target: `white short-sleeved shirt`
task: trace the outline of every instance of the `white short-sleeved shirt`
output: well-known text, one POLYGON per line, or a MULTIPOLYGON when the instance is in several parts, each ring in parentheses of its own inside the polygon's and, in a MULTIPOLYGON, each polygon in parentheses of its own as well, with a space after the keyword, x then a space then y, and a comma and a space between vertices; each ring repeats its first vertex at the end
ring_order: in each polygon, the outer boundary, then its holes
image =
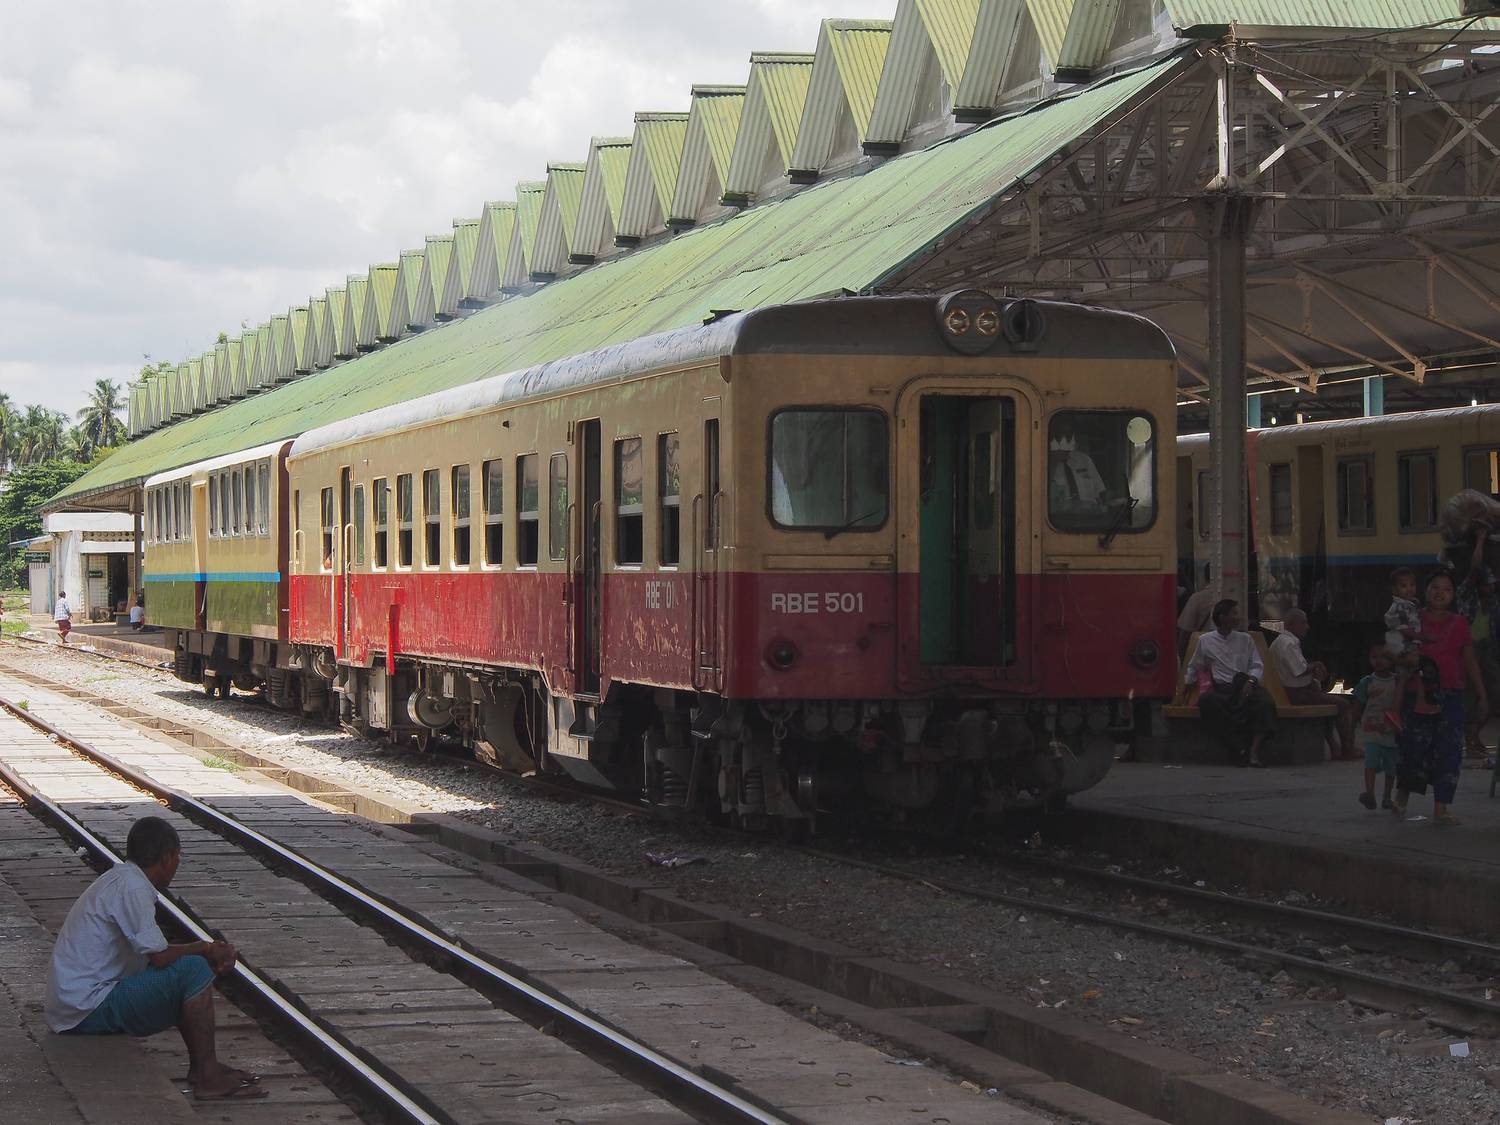
POLYGON ((73 904, 61 928, 49 967, 45 1011, 46 1022, 53 1031, 62 1032, 77 1026, 101 1003, 120 979, 145 970, 148 955, 166 949, 169 944, 156 922, 156 891, 142 870, 127 861, 100 876, 73 904))
POLYGON ((1284 632, 1272 642, 1269 650, 1275 664, 1283 687, 1292 688, 1304 687, 1314 683, 1314 679, 1302 649, 1300 638, 1289 632, 1284 632))
POLYGON ((138 605, 133 605, 129 611, 129 618, 132 623, 140 622, 144 620, 144 608, 138 605))

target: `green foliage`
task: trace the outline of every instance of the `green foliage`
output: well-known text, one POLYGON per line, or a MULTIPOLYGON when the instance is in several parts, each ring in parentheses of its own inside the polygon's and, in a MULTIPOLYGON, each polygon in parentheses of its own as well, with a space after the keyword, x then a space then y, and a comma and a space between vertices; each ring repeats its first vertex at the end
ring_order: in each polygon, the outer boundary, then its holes
MULTIPOLYGON (((43 502, 82 475, 91 466, 81 462, 54 459, 20 466, 12 470, 5 478, 6 488, 0 495, 0 546, 41 535, 42 521, 37 509, 43 502)), ((22 550, 6 548, 0 565, 0 586, 23 586, 28 578, 22 550)))

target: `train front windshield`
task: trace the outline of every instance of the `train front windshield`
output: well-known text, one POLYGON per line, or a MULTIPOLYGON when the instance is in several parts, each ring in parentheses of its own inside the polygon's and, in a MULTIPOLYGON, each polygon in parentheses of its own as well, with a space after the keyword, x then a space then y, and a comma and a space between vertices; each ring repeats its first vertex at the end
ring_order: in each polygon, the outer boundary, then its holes
POLYGON ((1120 534, 1143 531, 1154 523, 1156 508, 1155 481, 1155 427, 1150 416, 1130 411, 1062 411, 1053 416, 1049 429, 1048 502, 1049 520, 1058 531, 1120 534))

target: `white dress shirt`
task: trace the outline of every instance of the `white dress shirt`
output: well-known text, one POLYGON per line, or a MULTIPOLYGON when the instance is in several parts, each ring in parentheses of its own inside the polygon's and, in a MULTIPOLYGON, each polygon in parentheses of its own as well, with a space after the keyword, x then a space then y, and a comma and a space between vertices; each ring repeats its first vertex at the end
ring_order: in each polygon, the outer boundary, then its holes
POLYGON ((1208 667, 1216 684, 1230 685, 1237 674, 1245 674, 1257 680, 1262 678, 1264 671, 1263 663, 1250 635, 1242 631, 1231 632, 1226 636, 1216 629, 1200 636, 1195 653, 1186 671, 1185 681, 1189 686, 1196 682, 1198 669, 1208 667))
POLYGON ((166 949, 169 944, 156 922, 156 890, 139 867, 127 861, 102 874, 75 902, 61 927, 49 967, 45 1009, 46 1022, 53 1031, 62 1032, 77 1026, 100 1004, 119 980, 145 970, 148 955, 166 949))
POLYGON ((1290 688, 1302 687, 1312 684, 1314 680, 1302 650, 1300 638, 1289 632, 1284 632, 1272 642, 1269 650, 1283 687, 1290 688))

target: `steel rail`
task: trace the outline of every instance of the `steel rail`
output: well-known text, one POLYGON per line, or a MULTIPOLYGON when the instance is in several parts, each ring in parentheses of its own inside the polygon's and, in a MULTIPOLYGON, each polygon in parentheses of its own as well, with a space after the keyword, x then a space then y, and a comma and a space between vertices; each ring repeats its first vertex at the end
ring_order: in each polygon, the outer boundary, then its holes
POLYGON ((813 857, 838 862, 897 879, 926 885, 942 892, 1057 916, 1081 923, 1131 932, 1270 964, 1322 980, 1339 983, 1371 1006, 1397 1011, 1416 1000, 1440 1009, 1447 1017, 1436 1021, 1466 1032, 1484 1023, 1500 1024, 1500 1003, 1414 982, 1394 980, 1359 969, 1336 965, 1277 949, 1024 896, 1005 893, 810 847, 798 846, 793 849, 813 857))
MULTIPOLYGON (((276 1016, 312 1042, 347 1077, 351 1077, 366 1096, 372 1096, 393 1119, 418 1125, 443 1125, 446 1119, 420 1104, 390 1076, 355 1053, 354 1048, 310 1018, 240 958, 231 974, 254 994, 258 1002, 271 1008, 276 1016)), ((125 861, 111 847, 58 804, 41 793, 4 762, 0 760, 0 781, 19 795, 27 807, 59 827, 65 834, 78 840, 97 859, 115 866, 125 861)), ((214 937, 171 897, 159 890, 156 895, 158 905, 181 929, 200 941, 212 941, 214 937)))
POLYGON ((640 1067, 694 1101, 712 1106, 735 1120, 760 1125, 789 1125, 789 1120, 711 1082, 645 1044, 617 1030, 438 933, 394 904, 369 892, 253 828, 199 800, 163 784, 143 772, 70 735, 1 695, 0 708, 52 737, 135 786, 167 802, 169 807, 191 814, 220 834, 271 853, 321 888, 399 932, 405 938, 460 965, 510 995, 546 1012, 548 1017, 572 1029, 593 1046, 640 1067))

